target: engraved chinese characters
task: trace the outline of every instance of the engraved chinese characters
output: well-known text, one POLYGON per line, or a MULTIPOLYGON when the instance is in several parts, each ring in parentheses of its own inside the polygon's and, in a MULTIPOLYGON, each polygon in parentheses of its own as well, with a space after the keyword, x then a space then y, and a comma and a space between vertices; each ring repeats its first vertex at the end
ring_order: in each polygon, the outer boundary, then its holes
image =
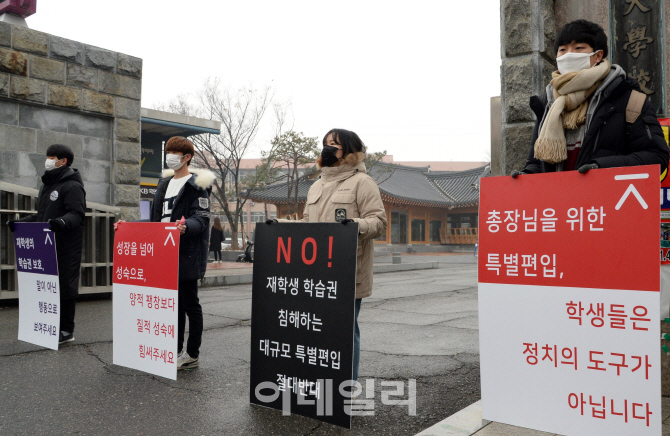
POLYGON ((661 23, 662 9, 662 3, 658 0, 613 0, 612 5, 613 28, 615 33, 612 46, 613 51, 612 56, 613 62, 621 66, 629 76, 638 81, 641 89, 649 98, 656 112, 660 114, 665 112, 665 103, 662 92, 664 81, 662 64, 663 36, 661 23))

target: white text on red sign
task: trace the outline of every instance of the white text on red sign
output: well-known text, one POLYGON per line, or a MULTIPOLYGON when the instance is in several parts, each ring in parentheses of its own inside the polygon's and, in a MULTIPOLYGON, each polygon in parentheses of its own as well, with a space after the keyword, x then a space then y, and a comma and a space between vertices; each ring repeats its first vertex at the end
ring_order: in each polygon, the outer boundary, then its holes
MULTIPOLYGON (((542 211, 538 227, 538 209, 529 210, 527 215, 526 210, 521 210, 520 214, 518 208, 510 211, 497 211, 495 210, 487 212, 488 216, 486 223, 488 227, 489 232, 496 233, 500 230, 501 226, 509 232, 512 233, 522 230, 525 232, 556 232, 556 226, 557 218, 555 209, 548 208, 542 211)), ((604 218, 606 215, 602 206, 598 208, 594 206, 586 209, 586 218, 588 226, 585 230, 594 231, 603 231, 604 218)), ((571 225, 570 231, 585 231, 584 218, 584 207, 578 208, 569 208, 566 215, 568 219, 564 220, 571 225)))
MULTIPOLYGON (((519 257, 521 257, 521 265, 523 276, 532 277, 537 277, 539 273, 537 266, 538 262, 538 254, 520 254, 516 253, 502 254, 502 264, 500 254, 496 253, 488 253, 487 262, 486 266, 489 271, 496 271, 496 275, 500 275, 500 271, 504 264, 506 276, 519 276, 519 257)), ((557 278, 556 261, 556 254, 550 255, 540 255, 540 264, 542 267, 542 273, 540 277, 557 278)), ((559 278, 563 278, 563 273, 560 273, 559 278)))
POLYGON ((153 256, 154 252, 154 243, 147 243, 127 242, 117 242, 117 255, 136 256, 153 256))

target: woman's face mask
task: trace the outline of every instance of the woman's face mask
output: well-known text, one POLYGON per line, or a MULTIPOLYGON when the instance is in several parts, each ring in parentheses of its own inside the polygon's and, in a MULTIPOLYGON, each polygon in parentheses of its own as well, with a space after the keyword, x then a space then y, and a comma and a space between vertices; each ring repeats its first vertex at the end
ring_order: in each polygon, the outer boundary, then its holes
POLYGON ((334 146, 327 145, 322 148, 321 157, 322 165, 326 167, 330 167, 339 161, 339 159, 336 155, 340 149, 334 146))
POLYGON ((561 56, 556 59, 559 72, 562 74, 579 71, 586 69, 591 68, 591 62, 590 58, 598 52, 588 53, 572 53, 567 53, 561 56))

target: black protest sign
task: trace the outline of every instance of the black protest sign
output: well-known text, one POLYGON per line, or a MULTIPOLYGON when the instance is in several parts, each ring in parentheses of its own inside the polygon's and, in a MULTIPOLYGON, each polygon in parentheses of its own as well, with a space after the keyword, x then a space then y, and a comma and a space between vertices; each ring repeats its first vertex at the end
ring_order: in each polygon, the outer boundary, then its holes
POLYGON ((294 413, 341 426, 350 428, 350 417, 345 410, 345 398, 340 391, 341 384, 352 379, 353 342, 358 233, 358 225, 354 223, 275 223, 271 225, 257 223, 256 232, 252 300, 250 400, 252 404, 283 410, 285 414, 294 413))

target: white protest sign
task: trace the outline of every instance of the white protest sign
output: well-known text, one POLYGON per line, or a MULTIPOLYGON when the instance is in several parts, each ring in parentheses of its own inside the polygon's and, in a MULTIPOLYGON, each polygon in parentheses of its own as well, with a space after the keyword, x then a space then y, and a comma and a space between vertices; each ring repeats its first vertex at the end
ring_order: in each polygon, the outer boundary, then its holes
POLYGON ((58 345, 60 322, 60 290, 58 274, 55 235, 50 231, 48 223, 15 223, 14 227, 15 247, 19 293, 19 326, 18 339, 30 343, 57 350, 58 345))

